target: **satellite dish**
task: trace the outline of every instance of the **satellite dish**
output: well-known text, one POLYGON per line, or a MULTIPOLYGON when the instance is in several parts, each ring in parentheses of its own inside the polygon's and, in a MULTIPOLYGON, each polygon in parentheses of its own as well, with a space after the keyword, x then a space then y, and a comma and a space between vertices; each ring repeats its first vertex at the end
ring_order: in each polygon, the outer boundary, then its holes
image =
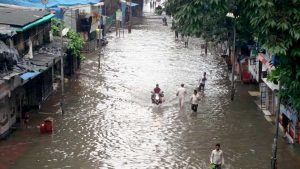
POLYGON ((49 0, 41 0, 41 3, 45 5, 47 4, 49 0))

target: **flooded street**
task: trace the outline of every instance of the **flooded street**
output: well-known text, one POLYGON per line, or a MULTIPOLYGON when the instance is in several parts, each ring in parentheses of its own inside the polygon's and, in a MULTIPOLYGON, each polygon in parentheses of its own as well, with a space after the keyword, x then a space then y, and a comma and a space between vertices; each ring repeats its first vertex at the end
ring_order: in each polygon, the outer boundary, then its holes
MULTIPOLYGON (((125 37, 117 38, 113 32, 110 37, 108 46, 104 48, 104 54, 101 58, 101 65, 99 70, 97 55, 88 56, 82 66, 78 77, 70 81, 66 86, 65 116, 55 115, 55 132, 52 136, 46 135, 37 137, 25 154, 11 165, 11 169, 47 169, 63 168, 86 169, 109 168, 188 168, 207 169, 209 165, 209 159, 210 153, 216 143, 220 143, 225 155, 225 168, 232 169, 265 169, 270 167, 271 147, 273 140, 274 126, 266 121, 249 94, 247 90, 256 90, 254 86, 239 86, 235 101, 230 102, 230 83, 227 76, 226 67, 221 57, 211 54, 205 56, 200 48, 200 39, 192 39, 188 48, 184 48, 184 44, 180 41, 174 41, 174 32, 170 32, 170 27, 164 27, 159 19, 148 19, 133 29, 131 34, 125 33, 125 37), (192 114, 190 107, 189 98, 192 93, 204 71, 207 72, 207 82, 204 96, 199 105, 198 114, 192 114), (151 105, 150 94, 157 82, 165 93, 166 102, 159 106, 151 105), (176 95, 177 89, 182 82, 186 85, 188 95, 184 109, 180 112, 176 95)), ((286 169, 293 169, 300 168, 299 157, 293 154, 293 146, 285 144, 281 138, 279 146, 279 165, 284 164, 286 169)))

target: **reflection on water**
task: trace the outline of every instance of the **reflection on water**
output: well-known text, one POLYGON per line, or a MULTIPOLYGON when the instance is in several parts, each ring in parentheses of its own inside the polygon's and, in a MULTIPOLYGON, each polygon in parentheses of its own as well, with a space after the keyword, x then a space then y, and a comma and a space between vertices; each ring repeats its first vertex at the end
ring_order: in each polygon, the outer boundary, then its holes
POLYGON ((79 77, 67 87, 66 99, 67 103, 64 118, 56 121, 57 130, 54 136, 45 141, 37 143, 24 158, 20 159, 12 168, 19 168, 28 169, 38 165, 38 168, 81 168, 85 169, 96 168, 196 168, 207 169, 210 152, 216 142, 220 142, 225 151, 226 168, 268 168, 272 137, 270 127, 256 109, 254 103, 245 101, 230 102, 228 95, 230 87, 226 77, 223 61, 217 56, 212 55, 204 56, 199 48, 201 41, 193 39, 189 48, 183 48, 183 43, 174 41, 174 36, 169 28, 161 26, 161 22, 147 21, 136 29, 130 34, 125 34, 125 38, 110 38, 110 42, 101 61, 101 70, 98 70, 97 55, 89 57, 84 63, 79 77), (204 71, 206 71, 208 80, 206 85, 205 94, 199 106, 198 114, 191 115, 190 107, 188 100, 183 111, 179 111, 175 94, 177 89, 181 83, 186 83, 188 94, 191 95, 204 71), (159 107, 151 104, 150 99, 150 92, 154 87, 157 82, 165 92, 166 102, 159 107))

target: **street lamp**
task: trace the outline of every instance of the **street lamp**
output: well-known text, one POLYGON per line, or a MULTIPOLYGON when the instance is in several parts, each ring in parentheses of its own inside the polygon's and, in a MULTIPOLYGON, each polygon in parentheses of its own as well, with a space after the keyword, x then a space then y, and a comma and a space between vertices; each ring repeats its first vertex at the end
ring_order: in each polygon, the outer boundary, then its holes
POLYGON ((233 102, 234 98, 235 90, 234 82, 234 78, 235 64, 236 56, 235 51, 236 35, 236 22, 235 20, 236 18, 233 13, 228 13, 227 12, 226 17, 232 18, 234 19, 233 34, 233 60, 231 79, 231 99, 233 102))
POLYGON ((62 115, 64 115, 64 60, 63 43, 63 18, 65 13, 68 8, 62 7, 60 5, 60 7, 62 10, 62 15, 60 27, 60 33, 61 49, 60 55, 61 61, 61 100, 60 104, 62 112, 62 115))
POLYGON ((274 92, 278 93, 277 94, 278 101, 277 102, 276 119, 276 131, 275 136, 273 142, 274 140, 272 147, 272 151, 273 155, 271 159, 271 169, 277 169, 277 147, 279 127, 279 119, 280 109, 281 99, 280 95, 281 85, 279 81, 279 90, 274 92))

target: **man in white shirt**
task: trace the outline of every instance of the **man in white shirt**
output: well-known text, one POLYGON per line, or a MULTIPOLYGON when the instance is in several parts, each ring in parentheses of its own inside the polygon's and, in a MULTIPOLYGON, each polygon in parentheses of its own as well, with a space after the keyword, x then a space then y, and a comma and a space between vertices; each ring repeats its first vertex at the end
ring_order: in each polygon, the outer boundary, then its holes
POLYGON ((187 93, 185 88, 184 87, 184 83, 183 85, 182 83, 180 88, 178 88, 177 94, 175 95, 177 95, 179 99, 179 104, 181 110, 184 104, 184 100, 185 96, 187 93))
POLYGON ((197 114, 198 102, 200 100, 200 96, 198 95, 197 90, 194 90, 194 93, 191 97, 191 108, 195 114, 196 112, 197 114))
POLYGON ((224 151, 220 150, 220 144, 216 144, 216 149, 211 152, 210 161, 210 163, 215 167, 212 169, 221 169, 221 167, 224 163, 224 159, 223 152, 224 151))

